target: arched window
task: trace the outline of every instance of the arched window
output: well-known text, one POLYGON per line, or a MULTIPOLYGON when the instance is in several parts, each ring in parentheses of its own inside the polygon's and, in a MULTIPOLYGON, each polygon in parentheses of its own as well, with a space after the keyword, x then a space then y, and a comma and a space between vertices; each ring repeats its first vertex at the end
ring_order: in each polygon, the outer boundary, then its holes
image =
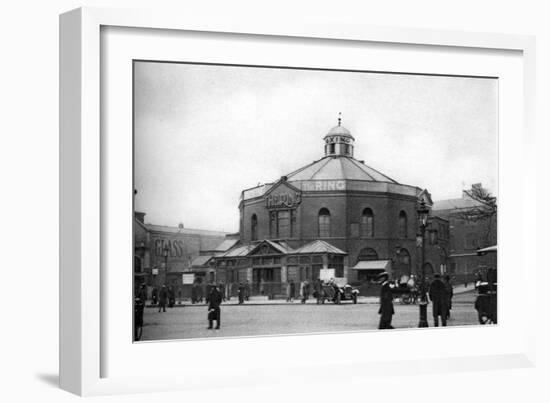
POLYGON ((378 255, 376 251, 372 248, 367 248, 360 250, 357 260, 357 262, 362 261, 367 261, 378 260, 378 255))
POLYGON ((402 211, 399 213, 398 226, 398 236, 401 238, 407 238, 407 217, 406 212, 402 211))
POLYGON ((373 237, 374 235, 374 216, 372 211, 370 208, 366 208, 363 212, 361 218, 361 236, 364 237, 373 237))
POLYGON ((409 275, 410 277, 411 271, 411 258, 410 254, 407 249, 401 247, 396 255, 395 262, 392 269, 393 273, 395 277, 399 278, 403 275, 409 275))
POLYGON ((251 218, 251 240, 257 240, 257 230, 258 222, 256 214, 253 214, 251 218))
POLYGON ((318 233, 320 238, 323 238, 330 237, 330 213, 328 209, 324 208, 323 208, 319 211, 318 220, 318 233))

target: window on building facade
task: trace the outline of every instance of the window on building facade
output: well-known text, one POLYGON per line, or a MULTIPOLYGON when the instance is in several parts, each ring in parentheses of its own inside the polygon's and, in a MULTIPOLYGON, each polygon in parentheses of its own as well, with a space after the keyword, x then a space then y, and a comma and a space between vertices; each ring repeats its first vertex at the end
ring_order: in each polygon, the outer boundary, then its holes
POLYGON ((274 211, 270 213, 270 234, 271 238, 291 238, 294 234, 296 223, 296 214, 294 210, 282 210, 278 211, 274 211))
POLYGON ((429 232, 429 234, 430 244, 433 245, 437 244, 438 235, 438 231, 437 230, 433 230, 429 232))
POLYGON ((253 214, 251 218, 251 240, 256 240, 258 239, 257 230, 258 226, 258 222, 256 214, 253 214))
POLYGON ((378 255, 376 251, 372 248, 363 248, 359 253, 357 260, 358 262, 361 261, 367 261, 378 260, 378 255))
POLYGON ((328 209, 324 208, 319 211, 318 220, 318 231, 319 237, 323 238, 330 237, 330 213, 328 209))
POLYGON ((407 238, 407 217, 406 212, 402 211, 399 213, 398 226, 398 234, 400 238, 407 238))
POLYGON ((333 143, 334 144, 329 144, 329 154, 334 154, 335 152, 335 144, 333 143))
POLYGON ((290 211, 286 210, 284 211, 279 211, 278 214, 278 234, 277 238, 289 238, 291 234, 290 227, 291 229, 290 220, 290 211))
POLYGON ((364 237, 373 237, 374 235, 374 216, 372 211, 370 208, 366 208, 363 212, 361 218, 361 236, 364 237))
POLYGON ((344 275, 344 260, 343 256, 333 255, 329 255, 329 268, 334 268, 335 270, 335 277, 343 277, 344 275))

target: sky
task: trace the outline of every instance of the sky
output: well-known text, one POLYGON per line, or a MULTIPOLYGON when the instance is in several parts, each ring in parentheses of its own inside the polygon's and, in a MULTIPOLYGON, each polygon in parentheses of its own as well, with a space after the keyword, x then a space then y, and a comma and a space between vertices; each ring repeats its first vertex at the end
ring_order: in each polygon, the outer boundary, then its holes
POLYGON ((355 137, 354 157, 401 183, 428 189, 435 201, 457 197, 473 183, 480 183, 492 193, 498 195, 498 79, 250 67, 146 62, 134 62, 134 183, 136 190, 135 209, 146 213, 145 221, 153 224, 176 226, 182 222, 185 227, 233 232, 238 231, 238 202, 241 191, 261 183, 269 183, 324 156, 323 136, 337 124, 338 113, 342 112, 342 123, 355 137))

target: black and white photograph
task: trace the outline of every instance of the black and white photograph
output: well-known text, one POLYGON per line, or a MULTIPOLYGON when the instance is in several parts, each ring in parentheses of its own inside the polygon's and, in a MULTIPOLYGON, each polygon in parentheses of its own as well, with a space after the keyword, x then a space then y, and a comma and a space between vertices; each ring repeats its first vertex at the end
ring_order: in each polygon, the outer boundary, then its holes
POLYGON ((453 326, 497 326, 498 77, 431 75, 378 71, 353 71, 274 66, 231 65, 184 62, 133 60, 133 236, 134 342, 146 341, 401 330, 453 326))

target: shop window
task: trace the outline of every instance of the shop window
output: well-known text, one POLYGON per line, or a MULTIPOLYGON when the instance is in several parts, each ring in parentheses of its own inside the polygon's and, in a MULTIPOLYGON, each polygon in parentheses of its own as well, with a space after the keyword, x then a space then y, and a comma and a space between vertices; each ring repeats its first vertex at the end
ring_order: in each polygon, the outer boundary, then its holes
POLYGON ((363 212, 361 218, 361 236, 364 237, 373 237, 374 235, 374 216, 372 211, 370 208, 366 208, 363 212))
POLYGON ((324 208, 319 211, 318 220, 318 233, 320 238, 325 238, 330 237, 330 229, 331 219, 329 210, 325 208, 324 208))

